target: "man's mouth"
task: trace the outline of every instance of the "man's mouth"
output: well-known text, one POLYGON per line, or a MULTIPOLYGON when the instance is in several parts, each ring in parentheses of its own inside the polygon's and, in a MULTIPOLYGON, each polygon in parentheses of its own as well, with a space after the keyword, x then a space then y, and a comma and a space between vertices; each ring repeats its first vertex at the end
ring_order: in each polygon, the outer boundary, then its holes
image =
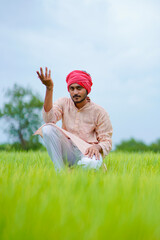
POLYGON ((81 96, 73 96, 73 98, 79 98, 81 96))

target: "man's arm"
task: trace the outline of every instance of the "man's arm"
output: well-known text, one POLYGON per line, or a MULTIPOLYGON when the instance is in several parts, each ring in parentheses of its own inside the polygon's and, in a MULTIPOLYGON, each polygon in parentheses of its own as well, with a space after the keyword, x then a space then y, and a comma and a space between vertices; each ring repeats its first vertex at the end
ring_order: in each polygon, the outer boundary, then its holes
POLYGON ((47 113, 48 112, 50 111, 52 107, 53 97, 53 90, 54 84, 51 78, 51 71, 50 69, 48 74, 48 70, 46 66, 45 70, 45 74, 44 75, 43 70, 44 69, 40 68, 40 74, 37 70, 37 74, 42 83, 46 86, 46 93, 44 103, 44 109, 47 113))
POLYGON ((109 117, 108 113, 103 111, 99 116, 98 119, 97 125, 95 131, 96 129, 97 141, 98 139, 98 144, 95 144, 87 149, 85 154, 89 156, 88 157, 92 158, 94 154, 97 160, 101 159, 100 158, 100 154, 101 152, 104 156, 108 154, 112 147, 112 138, 111 140, 113 130, 112 127, 109 117))
POLYGON ((54 105, 52 102, 53 102, 53 92, 54 84, 51 78, 51 72, 49 69, 49 74, 46 66, 45 70, 45 74, 44 75, 43 70, 44 69, 40 68, 40 72, 37 71, 37 73, 38 77, 41 81, 46 87, 46 91, 44 103, 42 111, 43 119, 45 123, 49 123, 50 122, 55 123, 61 119, 62 117, 62 110, 61 101, 57 101, 54 105))
POLYGON ((96 132, 98 143, 98 147, 99 145, 102 149, 103 155, 108 155, 108 154, 112 148, 112 138, 113 130, 111 122, 109 116, 107 112, 102 112, 99 116, 96 128, 96 132))
POLYGON ((44 103, 44 109, 47 113, 48 112, 50 111, 52 107, 53 97, 53 89, 50 89, 46 88, 46 91, 44 103))

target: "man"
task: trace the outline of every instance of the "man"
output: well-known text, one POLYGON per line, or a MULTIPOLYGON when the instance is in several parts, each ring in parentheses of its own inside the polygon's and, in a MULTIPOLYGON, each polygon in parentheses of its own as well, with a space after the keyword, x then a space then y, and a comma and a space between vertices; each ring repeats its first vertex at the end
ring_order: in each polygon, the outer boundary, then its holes
POLYGON ((36 131, 35 135, 38 134, 42 136, 49 155, 55 167, 56 171, 63 169, 67 164, 70 166, 77 164, 85 168, 99 169, 102 164, 104 158, 110 151, 112 147, 112 126, 107 112, 103 108, 92 102, 88 96, 90 92, 93 83, 91 77, 87 72, 78 70, 73 71, 66 76, 67 87, 70 94, 70 98, 66 98, 66 97, 58 99, 54 104, 52 104, 54 84, 51 78, 51 71, 46 68, 44 73, 42 68, 40 68, 40 72, 37 71, 38 76, 41 81, 46 87, 46 92, 43 109, 43 118, 46 124, 45 124, 36 131), (62 119, 62 128, 59 128, 55 123, 62 119))

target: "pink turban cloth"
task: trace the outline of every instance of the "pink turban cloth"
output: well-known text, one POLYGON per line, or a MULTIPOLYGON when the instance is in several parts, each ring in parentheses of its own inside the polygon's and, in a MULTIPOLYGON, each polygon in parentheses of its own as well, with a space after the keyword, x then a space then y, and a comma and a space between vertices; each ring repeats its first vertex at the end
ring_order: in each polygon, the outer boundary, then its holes
POLYGON ((89 94, 91 90, 91 86, 93 85, 91 76, 87 73, 84 71, 79 70, 75 70, 73 71, 67 75, 66 79, 68 91, 69 91, 69 86, 74 83, 76 83, 80 85, 86 89, 88 93, 89 94))

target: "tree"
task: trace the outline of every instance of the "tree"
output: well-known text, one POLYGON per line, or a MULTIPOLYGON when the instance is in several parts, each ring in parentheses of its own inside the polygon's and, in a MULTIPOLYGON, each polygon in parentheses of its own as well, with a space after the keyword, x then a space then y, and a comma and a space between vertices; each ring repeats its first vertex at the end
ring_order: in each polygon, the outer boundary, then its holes
POLYGON ((152 151, 156 152, 160 152, 160 139, 157 139, 157 140, 149 145, 149 149, 152 151))
POLYGON ((120 144, 116 145, 116 150, 126 151, 130 152, 135 151, 147 151, 149 150, 148 146, 141 141, 136 141, 135 139, 131 138, 130 140, 126 141, 122 141, 120 144))
POLYGON ((31 90, 29 88, 25 89, 22 87, 15 84, 12 89, 10 89, 6 92, 5 96, 8 98, 8 102, 4 104, 3 109, 0 109, 0 118, 2 118, 3 117, 6 121, 7 126, 5 130, 14 141, 15 142, 19 142, 22 148, 22 149, 26 149, 33 148, 38 145, 40 144, 38 139, 36 136, 32 136, 34 132, 41 123, 40 115, 40 111, 43 105, 43 103, 39 95, 37 94, 33 94, 31 90))
POLYGON ((160 139, 157 139, 156 142, 151 143, 150 145, 146 145, 144 142, 140 141, 136 141, 135 139, 131 138, 130 140, 122 141, 120 144, 116 145, 116 150, 132 152, 136 152, 138 151, 142 152, 147 151, 160 152, 160 139))

